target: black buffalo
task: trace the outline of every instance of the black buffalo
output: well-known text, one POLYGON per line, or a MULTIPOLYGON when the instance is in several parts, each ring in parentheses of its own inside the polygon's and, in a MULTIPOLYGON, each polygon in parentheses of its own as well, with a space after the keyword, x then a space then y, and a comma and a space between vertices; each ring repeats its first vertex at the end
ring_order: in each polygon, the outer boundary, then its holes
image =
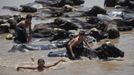
POLYGON ((35 0, 35 2, 40 3, 44 5, 52 6, 59 7, 63 6, 67 4, 72 5, 79 5, 84 3, 86 1, 82 0, 48 0, 50 1, 46 0, 35 0))
POLYGON ((77 30, 79 27, 75 24, 72 22, 70 22, 66 20, 61 18, 57 18, 56 20, 55 18, 54 25, 58 28, 60 28, 68 31, 69 30, 77 30))
POLYGON ((117 5, 123 6, 127 6, 128 7, 131 9, 133 9, 134 5, 134 1, 132 0, 105 0, 104 5, 106 7, 113 7, 117 5))
POLYGON ((115 19, 112 21, 116 22, 117 26, 120 32, 121 31, 131 31, 133 28, 133 19, 123 20, 119 19, 115 19))
POLYGON ((112 44, 102 44, 102 46, 98 48, 97 48, 95 53, 96 53, 99 59, 108 59, 110 57, 114 57, 115 58, 120 57, 124 57, 124 52, 119 49, 112 44))
POLYGON ((56 30, 54 35, 53 35, 52 39, 49 40, 52 41, 58 40, 61 39, 59 40, 64 39, 70 38, 69 37, 71 33, 67 32, 69 31, 61 30, 56 30))
POLYGON ((114 7, 116 4, 116 0, 105 0, 104 5, 106 7, 114 7))
POLYGON ((0 26, 0 34, 5 33, 9 33, 9 28, 8 24, 3 24, 1 25, 0 26))
POLYGON ((89 49, 86 49, 86 47, 83 51, 82 56, 88 57, 90 59, 99 57, 97 58, 101 59, 106 60, 110 58, 124 57, 124 52, 119 49, 112 44, 102 44, 101 46, 93 50, 89 49))
POLYGON ((108 33, 108 38, 113 39, 121 37, 120 36, 120 34, 116 24, 112 22, 106 21, 101 23, 100 23, 97 28, 103 31, 104 32, 108 33))
POLYGON ((21 5, 19 6, 22 7, 21 12, 37 12, 37 8, 33 6, 36 4, 34 3, 27 3, 29 4, 21 5))
POLYGON ((49 41, 54 41, 60 39, 64 39, 69 38, 69 36, 71 33, 65 30, 58 28, 54 28, 55 26, 54 24, 54 27, 52 23, 48 23, 46 24, 38 24, 34 26, 33 31, 33 35, 32 33, 33 37, 38 38, 49 38, 49 41))
POLYGON ((36 38, 40 38, 51 37, 54 35, 54 30, 48 25, 50 24, 48 24, 40 23, 42 24, 38 24, 34 26, 32 36, 36 38))
POLYGON ((83 13, 83 16, 97 16, 97 14, 106 14, 106 10, 98 6, 94 6, 91 8, 92 9, 88 11, 83 13))
POLYGON ((91 29, 90 33, 89 34, 89 35, 94 37, 97 41, 99 41, 108 37, 108 34, 99 30, 96 29, 96 30, 91 29))

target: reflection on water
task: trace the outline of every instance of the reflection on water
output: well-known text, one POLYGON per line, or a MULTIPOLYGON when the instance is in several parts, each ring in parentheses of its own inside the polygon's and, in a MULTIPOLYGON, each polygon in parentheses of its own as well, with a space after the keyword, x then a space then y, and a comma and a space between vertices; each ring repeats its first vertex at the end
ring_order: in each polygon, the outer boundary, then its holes
MULTIPOLYGON (((133 31, 131 32, 125 32, 121 33, 121 37, 119 39, 109 40, 113 43, 119 48, 125 52, 125 57, 123 58, 119 58, 116 60, 107 61, 97 60, 85 60, 85 59, 77 61, 68 61, 64 66, 65 68, 60 70, 52 71, 54 70, 49 70, 46 74, 49 75, 57 74, 58 75, 64 74, 65 75, 100 75, 133 75, 134 73, 134 67, 131 65, 134 65, 134 46, 134 33, 133 31), (69 62, 71 62, 71 63, 67 63, 69 62)), ((11 48, 11 41, 5 41, 5 39, 0 39, 0 65, 8 66, 9 67, 13 67, 13 68, 18 64, 25 62, 32 62, 30 61, 29 61, 31 57, 35 57, 36 59, 42 57, 49 61, 55 61, 59 59, 57 58, 48 58, 46 57, 48 52, 44 51, 39 51, 24 53, 7 53, 8 49, 11 48)), ((12 6, 18 6, 21 4, 23 4, 34 1, 34 0, 0 0, 0 8, 5 5, 12 6)), ((86 0, 85 4, 83 5, 86 7, 90 7, 94 5, 98 5, 102 7, 103 7, 103 4, 104 0, 86 0)), ((11 73, 9 74, 5 73, 8 72, 4 69, 0 67, 0 75, 1 75, 1 72, 5 74, 2 75, 14 75, 14 74, 18 75, 18 73, 14 73, 14 70, 7 69, 9 70, 7 71, 11 73)), ((13 14, 17 12, 12 12, 8 10, 6 10, 0 9, 0 14, 13 14)), ((33 22, 33 24, 40 23, 42 22, 43 24, 43 21, 38 21, 34 19, 33 22)), ((35 72, 31 72, 32 75, 37 75, 35 72)), ((51 19, 47 19, 47 23, 49 21, 53 21, 51 19)), ((39 75, 43 75, 45 74, 43 72, 42 74, 37 74, 39 75)), ((20 75, 24 75, 28 73, 24 73, 20 75)))

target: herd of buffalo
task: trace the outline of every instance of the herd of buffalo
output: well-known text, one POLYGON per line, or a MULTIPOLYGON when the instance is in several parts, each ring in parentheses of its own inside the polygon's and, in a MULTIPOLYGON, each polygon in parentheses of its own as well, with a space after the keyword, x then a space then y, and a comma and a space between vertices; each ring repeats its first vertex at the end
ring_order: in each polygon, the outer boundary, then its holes
MULTIPOLYGON (((104 5, 105 8, 102 8, 98 6, 94 6, 90 8, 85 8, 80 5, 86 1, 82 0, 35 0, 35 2, 33 3, 29 3, 24 5, 20 5, 20 7, 4 6, 3 5, 3 9, 8 9, 13 11, 24 12, 28 12, 33 13, 33 17, 36 19, 44 20, 48 18, 53 18, 55 19, 51 22, 47 23, 42 23, 34 25, 34 27, 32 30, 32 37, 37 38, 49 38, 48 40, 52 42, 53 41, 59 40, 63 40, 63 41, 70 38, 71 35, 74 35, 74 31, 73 33, 72 30, 76 31, 80 29, 86 31, 86 35, 94 37, 97 41, 99 41, 106 38, 113 39, 119 38, 120 36, 120 31, 130 31, 133 29, 134 25, 134 18, 133 13, 134 13, 133 9, 134 5, 134 1, 132 0, 105 0, 104 5)), ((21 17, 21 15, 0 15, 0 33, 6 33, 10 32, 10 29, 15 29, 17 23, 26 18, 21 17)), ((109 44, 109 45, 104 44, 98 48, 95 49, 95 54, 101 59, 111 57, 124 57, 124 52, 120 50, 113 45, 109 44)), ((85 50, 84 56, 86 56, 88 52, 89 51, 85 50)))

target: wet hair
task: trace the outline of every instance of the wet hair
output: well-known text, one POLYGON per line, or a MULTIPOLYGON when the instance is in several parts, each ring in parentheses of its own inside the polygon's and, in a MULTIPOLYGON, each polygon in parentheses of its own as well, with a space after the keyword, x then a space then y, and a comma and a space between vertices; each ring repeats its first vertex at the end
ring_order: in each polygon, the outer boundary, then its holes
POLYGON ((38 63, 43 62, 45 63, 44 59, 38 59, 38 63))
POLYGON ((26 19, 32 19, 32 15, 31 14, 27 14, 26 19))
POLYGON ((79 35, 85 35, 85 31, 81 31, 80 30, 79 35))

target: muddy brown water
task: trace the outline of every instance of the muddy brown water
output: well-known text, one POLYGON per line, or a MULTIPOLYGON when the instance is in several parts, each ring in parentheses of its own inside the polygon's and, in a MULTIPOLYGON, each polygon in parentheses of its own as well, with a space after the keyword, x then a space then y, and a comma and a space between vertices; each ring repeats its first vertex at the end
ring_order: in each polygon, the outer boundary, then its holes
MULTIPOLYGON (((53 63, 61 58, 49 58, 48 59, 47 54, 49 51, 34 51, 22 53, 21 52, 9 53, 8 54, 8 50, 12 47, 13 43, 14 42, 5 40, 5 38, 6 34, 2 35, 0 35, 0 75, 64 75, 62 74, 67 75, 134 75, 134 31, 129 31, 131 32, 121 32, 121 37, 118 39, 111 40, 112 44, 113 43, 119 48, 126 53, 124 58, 120 58, 114 59, 110 61, 103 61, 95 59, 93 60, 89 60, 85 58, 82 59, 84 60, 71 61, 67 59, 65 58, 62 59, 66 59, 68 61, 64 63, 61 63, 55 67, 48 69, 42 72, 32 71, 23 70, 19 72, 16 71, 15 68, 20 65, 22 66, 27 65, 35 66, 36 62, 32 62, 31 59, 32 58, 36 59, 35 60, 35 61, 39 58, 43 58, 46 60, 47 64, 49 64, 53 63)), ((3 5, 20 6, 18 5, 23 4, 34 1, 32 0, 0 0, 0 7, 2 7, 3 5)), ((90 7, 94 5, 98 5, 102 7, 103 7, 103 4, 104 0, 86 0, 86 3, 83 5, 86 7, 90 7)), ((0 9, 0 14, 15 14, 19 12, 14 12, 6 10, 0 9)), ((43 21, 32 21, 35 23, 39 23, 43 21)), ((47 21, 49 21, 48 19, 47 21)))

